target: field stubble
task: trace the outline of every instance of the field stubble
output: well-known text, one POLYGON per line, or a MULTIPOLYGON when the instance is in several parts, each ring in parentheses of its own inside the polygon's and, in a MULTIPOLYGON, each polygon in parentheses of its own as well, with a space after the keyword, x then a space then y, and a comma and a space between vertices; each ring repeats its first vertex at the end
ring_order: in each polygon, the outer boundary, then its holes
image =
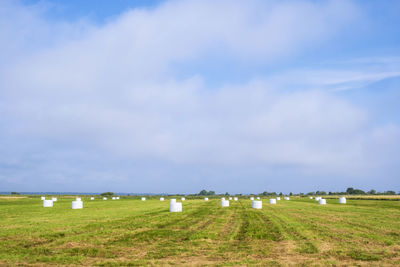
POLYGON ((92 265, 107 266, 178 265, 211 265, 216 266, 265 265, 281 266, 294 265, 346 265, 387 266, 400 265, 400 201, 360 200, 348 200, 348 204, 344 205, 337 204, 337 200, 329 199, 326 206, 318 205, 315 201, 304 198, 278 201, 278 205, 269 205, 264 201, 262 210, 251 209, 251 202, 247 199, 241 199, 237 202, 231 201, 229 208, 221 208, 217 199, 206 202, 200 199, 184 201, 182 213, 168 213, 168 201, 161 202, 155 198, 143 202, 136 199, 124 198, 114 201, 90 200, 84 199, 84 210, 70 210, 71 199, 61 197, 52 208, 42 208, 40 199, 36 198, 0 199, 0 265, 92 265))

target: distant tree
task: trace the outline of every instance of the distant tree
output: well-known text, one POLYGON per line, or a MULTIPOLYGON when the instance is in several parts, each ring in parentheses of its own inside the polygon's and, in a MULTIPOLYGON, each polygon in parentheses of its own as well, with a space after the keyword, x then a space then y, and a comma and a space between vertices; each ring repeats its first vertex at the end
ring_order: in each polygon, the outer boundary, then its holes
POLYGON ((107 196, 111 196, 115 194, 112 192, 103 192, 105 193, 101 193, 100 195, 106 197, 107 196))
POLYGON ((226 191, 225 196, 229 196, 229 193, 227 192, 226 191))
POLYGON ((365 191, 359 189, 355 189, 353 193, 354 194, 358 195, 362 195, 366 194, 365 191))
POLYGON ((259 195, 268 196, 273 196, 278 194, 275 192, 270 192, 265 191, 259 195))
POLYGON ((347 188, 346 193, 349 194, 353 194, 354 192, 354 188, 350 187, 351 188, 347 188))
POLYGON ((347 194, 360 195, 366 194, 363 190, 359 189, 355 189, 351 187, 349 188, 347 188, 346 192, 347 194))
POLYGON ((19 195, 21 193, 15 192, 11 192, 12 195, 19 195))
POLYGON ((207 191, 203 189, 203 190, 200 191, 199 195, 207 195, 207 191))
POLYGON ((367 192, 367 193, 371 195, 375 195, 376 194, 376 190, 372 189, 371 190, 367 192))
POLYGON ((386 195, 395 195, 396 194, 395 191, 392 191, 390 190, 383 193, 386 195))
POLYGON ((206 194, 209 195, 215 195, 216 194, 215 191, 210 191, 206 194))
POLYGON ((289 195, 292 196, 293 194, 291 191, 289 195))
POLYGON ((283 194, 284 193, 280 192, 279 195, 282 196, 283 194))

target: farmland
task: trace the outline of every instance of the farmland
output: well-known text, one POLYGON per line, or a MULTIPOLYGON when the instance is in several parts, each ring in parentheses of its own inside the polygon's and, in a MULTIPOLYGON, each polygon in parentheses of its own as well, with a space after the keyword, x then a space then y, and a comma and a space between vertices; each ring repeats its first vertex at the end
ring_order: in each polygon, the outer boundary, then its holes
POLYGON ((276 205, 269 205, 264 198, 262 210, 251 209, 251 201, 246 198, 241 198, 236 202, 230 201, 230 207, 221 208, 219 199, 211 199, 207 202, 200 199, 187 199, 183 204, 183 213, 168 213, 168 201, 160 202, 157 197, 143 202, 136 198, 123 197, 119 200, 90 200, 83 198, 84 206, 83 210, 71 210, 71 198, 59 197, 53 208, 43 208, 38 196, 21 198, 0 198, 0 265, 30 265, 34 266, 55 265, 141 266, 146 265, 218 265, 222 266, 253 265, 285 266, 290 265, 336 265, 387 266, 400 265, 400 201, 392 200, 348 200, 346 205, 337 204, 337 199, 327 199, 327 206, 322 206, 307 198, 293 198, 289 201, 280 200, 276 205))

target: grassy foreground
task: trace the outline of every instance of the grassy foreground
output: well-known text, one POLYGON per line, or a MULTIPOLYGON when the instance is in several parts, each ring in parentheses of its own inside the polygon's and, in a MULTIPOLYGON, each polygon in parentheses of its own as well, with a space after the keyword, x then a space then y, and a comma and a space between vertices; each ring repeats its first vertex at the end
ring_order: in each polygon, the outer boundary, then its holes
POLYGON ((400 265, 400 201, 358 200, 349 200, 347 205, 339 205, 335 199, 327 199, 327 206, 320 206, 314 200, 302 199, 280 200, 277 205, 270 205, 264 200, 262 210, 253 210, 249 199, 241 199, 237 202, 230 201, 230 208, 220 208, 220 200, 186 200, 183 205, 183 213, 168 213, 169 200, 161 202, 157 199, 142 201, 135 199, 124 198, 104 201, 99 199, 93 201, 83 198, 84 210, 71 210, 71 198, 59 198, 52 208, 43 208, 41 200, 37 198, 0 198, 0 265, 30 265, 34 266, 59 265, 141 266, 146 265, 219 265, 223 266, 252 265, 272 265, 276 266, 299 265, 316 266, 336 265, 387 266, 400 265))

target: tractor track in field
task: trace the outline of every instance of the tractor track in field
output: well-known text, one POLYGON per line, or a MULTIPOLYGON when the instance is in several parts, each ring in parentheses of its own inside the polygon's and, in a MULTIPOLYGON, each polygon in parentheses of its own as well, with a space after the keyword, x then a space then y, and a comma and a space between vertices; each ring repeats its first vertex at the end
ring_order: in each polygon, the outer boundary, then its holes
POLYGON ((318 251, 317 245, 313 242, 313 238, 308 237, 308 236, 301 233, 303 231, 295 227, 288 217, 283 218, 274 213, 268 213, 269 217, 269 220, 278 228, 282 238, 281 240, 295 240, 297 245, 297 249, 304 252, 315 253, 318 251))

